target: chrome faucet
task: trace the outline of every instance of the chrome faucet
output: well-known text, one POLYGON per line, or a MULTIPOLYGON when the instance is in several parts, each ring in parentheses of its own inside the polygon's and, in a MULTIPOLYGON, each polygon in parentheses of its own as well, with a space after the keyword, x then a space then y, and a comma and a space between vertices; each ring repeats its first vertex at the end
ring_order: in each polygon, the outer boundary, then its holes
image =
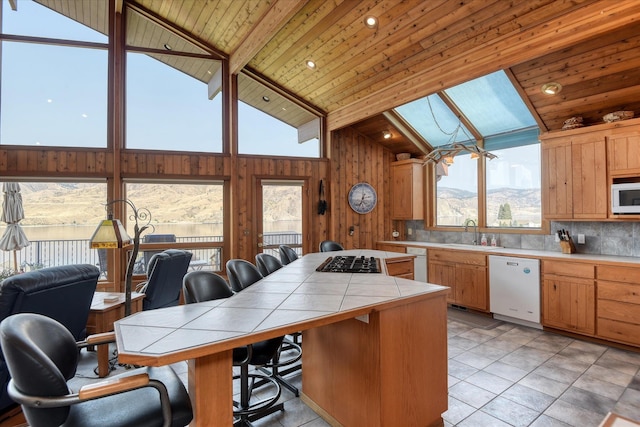
POLYGON ((478 230, 476 222, 472 219, 467 219, 464 224, 465 230, 466 233, 468 230, 469 223, 473 223, 472 224, 474 228, 474 240, 472 241, 473 245, 477 245, 478 243, 478 237, 477 239, 478 234, 478 230))

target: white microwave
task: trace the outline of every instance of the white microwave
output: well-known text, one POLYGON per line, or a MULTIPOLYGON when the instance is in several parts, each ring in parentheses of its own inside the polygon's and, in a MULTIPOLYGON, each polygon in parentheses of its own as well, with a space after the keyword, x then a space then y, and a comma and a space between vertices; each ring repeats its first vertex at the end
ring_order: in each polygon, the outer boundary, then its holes
POLYGON ((617 214, 640 214, 640 182, 636 183, 630 183, 612 184, 611 189, 611 193, 612 213, 617 214))

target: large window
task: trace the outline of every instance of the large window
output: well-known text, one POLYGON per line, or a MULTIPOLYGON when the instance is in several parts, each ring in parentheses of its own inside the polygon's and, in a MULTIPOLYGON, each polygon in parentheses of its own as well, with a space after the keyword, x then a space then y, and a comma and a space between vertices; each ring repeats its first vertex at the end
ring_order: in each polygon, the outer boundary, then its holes
MULTIPOLYGON (((127 182, 125 186, 127 198, 140 210, 150 215, 150 228, 142 235, 141 243, 158 244, 163 248, 180 247, 193 253, 192 268, 220 271, 222 267, 222 249, 224 238, 224 186, 222 182, 199 184, 153 182, 127 182)), ((150 256, 157 251, 143 251, 139 255, 136 273, 143 273, 150 256)), ((130 220, 132 213, 131 209, 127 208, 126 227, 129 234, 133 235, 134 222, 130 220)), ((146 224, 142 220, 139 225, 146 224)))
POLYGON ((440 164, 437 168, 436 196, 437 216, 437 226, 463 226, 467 220, 472 219, 477 225, 478 217, 478 210, 477 159, 472 159, 470 155, 458 155, 447 163, 440 164))
MULTIPOLYGON (((158 55, 154 58, 146 54, 129 52, 127 56, 126 109, 126 147, 134 149, 166 150, 198 152, 222 152, 222 96, 219 91, 211 100, 208 84, 166 64, 173 59, 167 55, 158 55)), ((212 76, 219 67, 219 61, 190 59, 189 62, 199 61, 203 69, 208 69, 210 73, 205 71, 205 75, 212 76)))
POLYGON ((31 1, 22 1, 17 11, 13 11, 2 2, 2 33, 6 34, 56 38, 56 44, 32 42, 1 41, 0 144, 34 146, 107 147, 107 51, 106 36, 31 1), (92 48, 81 46, 76 41, 95 43, 92 48))
MULTIPOLYGON (((89 240, 100 220, 104 219, 106 213, 104 206, 107 199, 107 184, 103 182, 19 182, 20 192, 25 218, 18 222, 29 242, 28 246, 15 251, 15 263, 19 272, 51 266, 85 263, 99 265, 97 252, 89 248, 89 240)), ((14 251, 0 251, 0 265, 2 270, 14 268, 14 251)), ((6 232, 6 223, 0 222, 0 236, 6 232)))
POLYGON ((281 94, 261 83, 241 73, 238 78, 238 95, 239 99, 238 112, 238 153, 243 154, 256 154, 260 155, 319 158, 320 154, 320 121, 319 117, 306 110, 281 94))
POLYGON ((541 205, 541 169, 540 144, 528 145, 492 151, 498 158, 486 162, 486 222, 488 227, 515 227, 540 228, 542 220, 541 205))

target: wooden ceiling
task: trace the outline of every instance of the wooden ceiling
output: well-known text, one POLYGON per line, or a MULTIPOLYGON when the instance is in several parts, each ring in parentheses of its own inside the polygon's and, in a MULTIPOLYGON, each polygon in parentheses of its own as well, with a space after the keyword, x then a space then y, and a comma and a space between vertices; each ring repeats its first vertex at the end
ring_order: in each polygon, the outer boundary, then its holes
MULTIPOLYGON (((635 0, 226 0, 116 0, 117 8, 129 4, 162 23, 169 32, 186 32, 198 46, 206 46, 228 58, 231 71, 238 72, 245 67, 273 82, 327 114, 328 130, 359 123, 363 132, 378 136, 387 127, 396 127, 397 123, 382 114, 399 105, 498 70, 510 70, 543 130, 559 130, 565 119, 580 115, 589 123, 598 123, 604 114, 619 110, 633 110, 640 115, 640 8, 635 0), (562 93, 553 97, 542 95, 540 85, 553 80, 563 85, 562 93), (378 27, 369 30, 364 24, 364 18, 371 15, 379 19, 378 27), (318 67, 313 71, 304 64, 311 58, 318 67)), ((93 0, 42 0, 54 8, 71 10, 70 4, 91 5, 93 0)), ((407 135, 400 143, 411 143, 413 136, 407 135)))

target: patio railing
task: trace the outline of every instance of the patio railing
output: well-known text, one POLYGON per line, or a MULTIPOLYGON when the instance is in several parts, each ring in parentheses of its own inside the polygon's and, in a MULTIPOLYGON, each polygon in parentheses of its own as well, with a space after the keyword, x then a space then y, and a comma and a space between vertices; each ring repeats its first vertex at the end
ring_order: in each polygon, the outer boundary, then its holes
MULTIPOLYGON (((78 264, 92 264, 100 267, 102 271, 106 273, 106 265, 101 265, 99 250, 91 249, 87 238, 78 240, 33 240, 28 247, 16 252, 19 271, 25 271, 61 265, 78 264)), ((190 249, 193 254, 191 265, 191 269, 202 269, 221 272, 223 259, 221 247, 190 249)), ((281 244, 288 244, 301 252, 302 237, 300 233, 288 232, 280 233, 265 233, 264 238, 265 246, 275 246, 275 249, 265 249, 265 252, 272 252, 277 256, 277 246, 281 244)), ((175 240, 180 243, 201 242, 223 242, 223 236, 190 236, 188 237, 179 237, 175 240)), ((0 251, 0 270, 13 270, 14 263, 13 252, 0 251)), ((141 250, 136 264, 139 264, 136 272, 145 272, 143 252, 141 250)))

